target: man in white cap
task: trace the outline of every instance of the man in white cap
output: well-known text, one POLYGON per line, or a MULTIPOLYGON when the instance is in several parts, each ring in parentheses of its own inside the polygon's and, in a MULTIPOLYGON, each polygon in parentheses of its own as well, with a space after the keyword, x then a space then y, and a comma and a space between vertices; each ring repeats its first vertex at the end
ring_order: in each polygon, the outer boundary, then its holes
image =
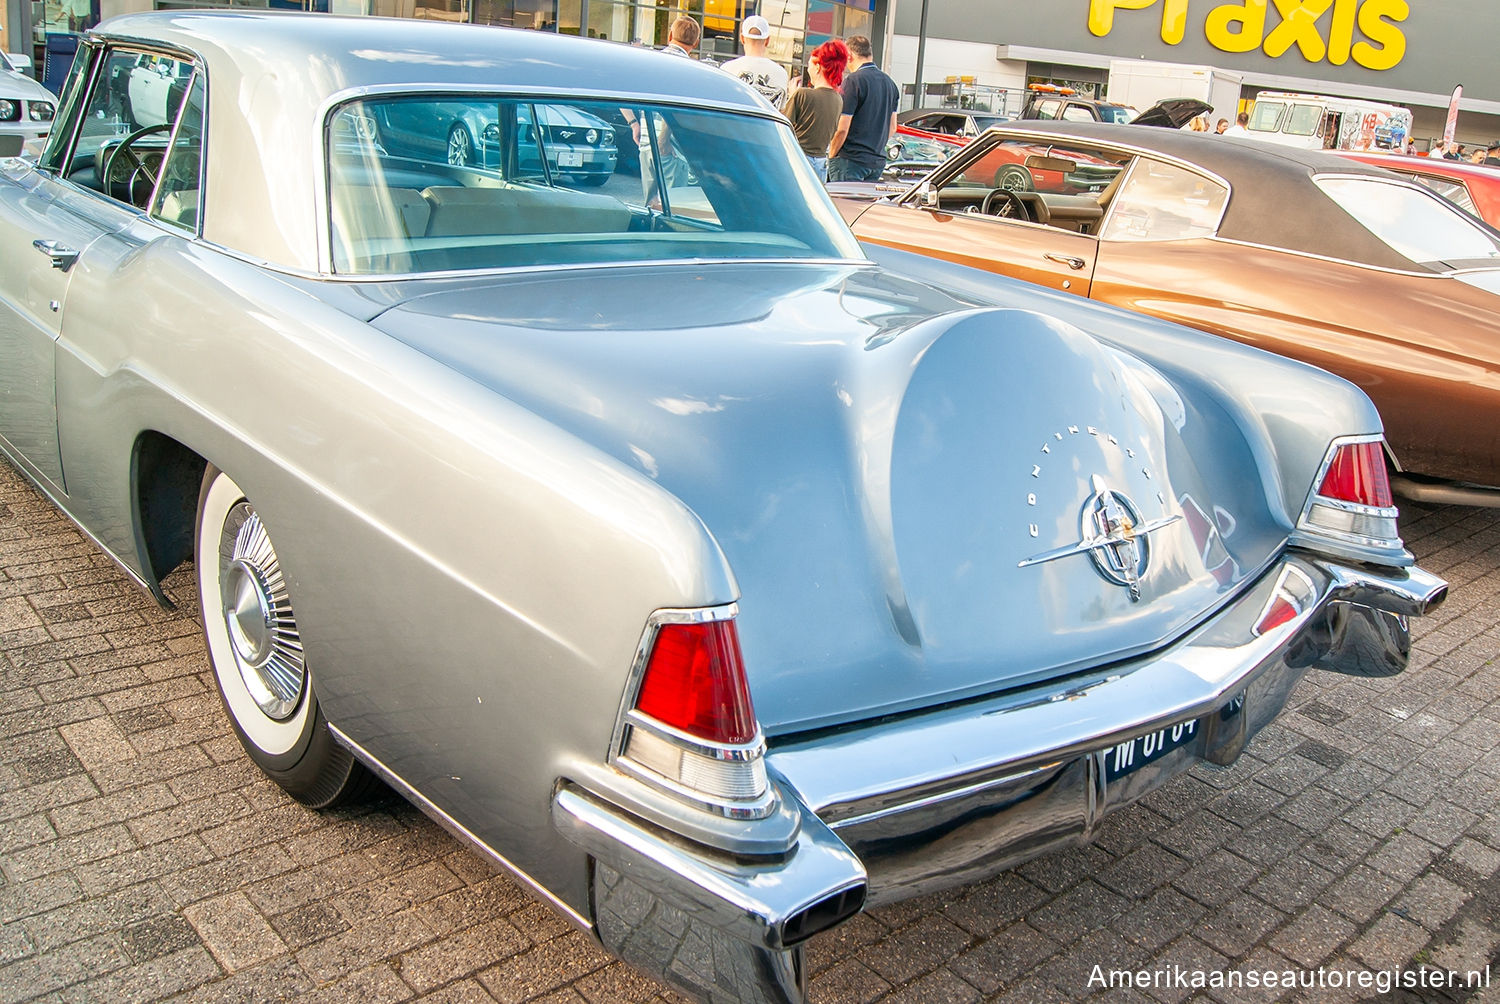
POLYGON ((761 15, 752 15, 743 20, 740 35, 746 54, 722 64, 722 70, 736 76, 761 94, 774 109, 780 109, 787 95, 789 83, 788 73, 784 68, 767 56, 770 34, 770 23, 761 15))

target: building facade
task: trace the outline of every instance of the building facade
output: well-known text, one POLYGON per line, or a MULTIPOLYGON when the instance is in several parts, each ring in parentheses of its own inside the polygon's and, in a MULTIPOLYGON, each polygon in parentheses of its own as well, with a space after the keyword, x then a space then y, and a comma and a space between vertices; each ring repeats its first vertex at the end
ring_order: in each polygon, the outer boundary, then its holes
MULTIPOLYGON (((1456 138, 1461 142, 1488 142, 1500 135, 1500 71, 1495 70, 1494 39, 1500 36, 1500 5, 1493 0, 1061 0, 1043 5, 1006 0, 927 0, 927 30, 922 62, 924 80, 944 92, 949 78, 970 78, 970 88, 995 99, 1000 89, 1016 108, 1029 82, 1053 83, 1105 97, 1111 60, 1135 59, 1214 67, 1242 76, 1244 100, 1263 90, 1285 90, 1379 100, 1412 108, 1415 135, 1426 139, 1441 136, 1453 87, 1464 85, 1456 138)), ((914 82, 923 0, 889 0, 897 6, 887 67, 898 81, 914 82)), ((942 103, 940 92, 926 103, 942 103)))
POLYGON ((677 16, 688 13, 704 27, 699 56, 719 62, 740 54, 739 27, 745 17, 759 13, 772 25, 770 55, 793 72, 801 71, 805 52, 830 38, 862 33, 880 44, 883 26, 876 22, 876 0, 585 0, 0 0, 5 6, 0 25, 9 30, 10 44, 23 51, 28 34, 40 55, 46 34, 78 32, 111 15, 156 9, 226 7, 437 19, 547 31, 657 47, 666 45, 668 27, 677 16))

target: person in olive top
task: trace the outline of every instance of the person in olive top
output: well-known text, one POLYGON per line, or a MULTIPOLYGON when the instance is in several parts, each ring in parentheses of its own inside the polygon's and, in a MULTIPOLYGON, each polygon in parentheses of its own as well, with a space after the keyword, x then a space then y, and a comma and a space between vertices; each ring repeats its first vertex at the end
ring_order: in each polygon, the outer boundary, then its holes
POLYGON ((821 180, 827 181, 827 149, 836 129, 844 101, 838 89, 848 60, 848 51, 843 42, 835 39, 824 43, 812 51, 808 67, 812 86, 794 89, 782 110, 791 123, 800 145, 821 180))
POLYGON ((854 35, 845 40, 849 50, 851 71, 844 79, 842 113, 829 149, 828 181, 872 181, 880 178, 886 163, 886 145, 896 129, 896 113, 899 101, 899 88, 890 77, 873 64, 871 42, 866 36, 854 35))

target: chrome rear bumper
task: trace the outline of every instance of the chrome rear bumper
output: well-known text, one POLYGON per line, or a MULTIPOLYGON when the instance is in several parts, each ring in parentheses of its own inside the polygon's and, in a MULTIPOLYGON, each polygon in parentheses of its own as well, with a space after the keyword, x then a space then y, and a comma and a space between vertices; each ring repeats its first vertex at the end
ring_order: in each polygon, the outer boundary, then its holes
POLYGON ((800 939, 852 916, 863 902, 887 901, 973 881, 1050 850, 1087 839, 1107 812, 1134 800, 1200 759, 1227 765, 1280 710, 1309 666, 1380 676, 1404 668, 1410 645, 1406 618, 1432 610, 1446 596, 1446 583, 1418 568, 1376 569, 1347 566, 1292 552, 1254 586, 1180 641, 1151 655, 1046 685, 869 726, 771 744, 767 766, 783 797, 796 802, 803 818, 795 845, 783 856, 750 859, 723 854, 660 830, 623 810, 575 789, 562 788, 552 804, 554 825, 593 859, 592 907, 597 936, 614 953, 702 1000, 801 1001, 800 939), (1289 574, 1309 590, 1292 619, 1258 632, 1280 584, 1289 574))

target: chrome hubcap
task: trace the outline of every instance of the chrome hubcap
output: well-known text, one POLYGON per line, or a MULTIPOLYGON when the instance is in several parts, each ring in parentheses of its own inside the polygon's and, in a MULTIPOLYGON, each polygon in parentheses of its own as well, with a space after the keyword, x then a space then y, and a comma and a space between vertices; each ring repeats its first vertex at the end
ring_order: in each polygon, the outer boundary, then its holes
POLYGON ((303 698, 307 676, 301 643, 274 548, 256 512, 243 501, 231 510, 224 524, 220 552, 221 610, 239 673, 252 699, 267 717, 280 721, 292 716, 303 698))

